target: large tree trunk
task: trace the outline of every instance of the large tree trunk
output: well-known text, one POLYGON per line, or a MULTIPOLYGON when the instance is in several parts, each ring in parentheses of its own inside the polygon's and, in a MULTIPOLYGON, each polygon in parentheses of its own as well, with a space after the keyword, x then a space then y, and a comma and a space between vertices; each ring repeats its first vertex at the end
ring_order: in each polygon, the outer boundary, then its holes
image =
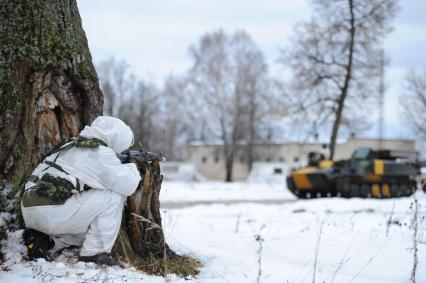
POLYGON ((102 113, 103 98, 98 83, 97 75, 93 65, 77 7, 76 1, 14 0, 1 0, 0 5, 0 125, 0 178, 11 181, 15 191, 23 180, 32 170, 44 153, 63 140, 78 133, 82 128, 102 113))
MULTIPOLYGON (((19 187, 45 153, 63 140, 78 133, 84 125, 89 123, 102 113, 103 97, 98 85, 97 75, 95 71, 75 1, 19 0, 0 0, 0 191, 12 185, 12 191, 9 195, 9 199, 16 199, 16 214, 20 215, 19 187)), ((0 227, 0 238, 4 238, 6 234, 6 225, 0 227)), ((6 200, 1 199, 0 210, 6 210, 6 200)), ((19 221, 14 226, 18 227, 23 223, 19 221)))
MULTIPOLYGON (((0 0, 0 148, 0 186, 4 179, 12 184, 14 197, 21 184, 41 160, 42 156, 56 145, 69 137, 77 135, 84 126, 91 123, 96 117, 102 114, 103 98, 91 57, 75 0, 0 0)), ((158 162, 154 162, 147 167, 143 164, 137 164, 143 174, 146 169, 151 169, 144 181, 149 183, 129 198, 119 239, 127 238, 127 245, 133 249, 121 249, 121 255, 129 259, 129 253, 133 253, 133 259, 161 259, 165 257, 179 259, 178 263, 198 262, 188 260, 184 257, 179 257, 168 248, 164 241, 158 200, 161 181, 158 162)), ((168 273, 162 266, 163 270, 154 270, 153 273, 168 273)))

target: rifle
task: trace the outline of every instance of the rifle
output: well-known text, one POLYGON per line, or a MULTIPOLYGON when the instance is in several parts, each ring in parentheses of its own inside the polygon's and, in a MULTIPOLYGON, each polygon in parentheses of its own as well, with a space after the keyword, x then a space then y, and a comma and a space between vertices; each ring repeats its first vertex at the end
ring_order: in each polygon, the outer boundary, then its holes
POLYGON ((123 164, 128 163, 131 159, 135 159, 146 163, 150 163, 153 161, 164 161, 167 159, 162 155, 161 151, 160 153, 156 153, 140 150, 141 151, 132 150, 128 150, 121 154, 116 154, 117 156, 123 164))

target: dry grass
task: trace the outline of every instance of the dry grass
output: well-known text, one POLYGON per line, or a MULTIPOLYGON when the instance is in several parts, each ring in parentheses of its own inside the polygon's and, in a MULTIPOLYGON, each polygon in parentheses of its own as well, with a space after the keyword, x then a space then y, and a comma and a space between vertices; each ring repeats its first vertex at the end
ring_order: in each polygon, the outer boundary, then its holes
POLYGON ((170 274, 174 274, 181 277, 185 278, 190 277, 194 277, 199 274, 202 264, 199 260, 192 257, 188 255, 176 255, 164 261, 164 259, 148 259, 140 260, 137 262, 129 263, 137 269, 147 274, 152 275, 162 276, 164 277, 170 274))

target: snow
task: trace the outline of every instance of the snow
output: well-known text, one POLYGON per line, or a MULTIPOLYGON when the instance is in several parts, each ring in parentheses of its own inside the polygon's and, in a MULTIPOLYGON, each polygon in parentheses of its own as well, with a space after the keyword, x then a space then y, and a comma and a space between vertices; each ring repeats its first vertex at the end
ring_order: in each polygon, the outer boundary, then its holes
MULTIPOLYGON (((5 263, 2 268, 8 271, 0 273, 0 282, 126 282, 138 282, 142 280, 145 282, 164 282, 163 277, 151 276, 137 272, 134 268, 104 267, 92 263, 78 262, 75 254, 71 251, 66 251, 52 262, 41 259, 32 262, 22 261, 22 255, 26 253, 26 247, 21 244, 22 230, 8 234, 8 239, 4 248, 5 254, 5 263)), ((176 276, 171 276, 172 282, 183 282, 184 279, 177 278, 176 276)))
POLYGON ((273 182, 236 182, 228 183, 209 181, 199 183, 197 182, 164 182, 162 188, 160 195, 160 199, 161 203, 186 202, 209 201, 215 202, 220 201, 256 200, 280 200, 287 201, 296 199, 293 194, 286 189, 285 180, 283 177, 282 182, 271 181, 273 182))
MULTIPOLYGON (((231 183, 209 182, 197 183, 175 182, 164 182, 161 194, 163 221, 167 241, 175 251, 198 257, 204 265, 199 276, 190 282, 256 282, 261 269, 260 282, 312 282, 315 277, 315 282, 409 282, 413 263, 413 234, 412 223, 414 212, 414 197, 386 200, 333 198, 329 199, 297 200, 280 183, 231 183), (257 234, 264 241, 255 241, 257 234)), ((41 260, 34 262, 21 261, 25 248, 19 242, 22 231, 9 233, 9 239, 5 242, 6 261, 5 265, 10 271, 0 273, 0 282, 92 282, 96 281, 115 282, 164 282, 165 278, 141 274, 133 269, 103 268, 90 263, 78 262, 70 251, 51 262, 41 260)), ((415 197, 418 201, 418 251, 417 282, 426 282, 426 195, 418 192, 415 197)), ((171 275, 167 280, 171 282, 186 282, 187 280, 171 275)))
POLYGON ((166 161, 161 164, 161 169, 165 180, 176 181, 183 181, 187 182, 196 181, 198 182, 205 181, 205 178, 195 169, 195 165, 193 163, 187 162, 166 161))
POLYGON ((288 168, 285 162, 263 162, 257 161, 253 163, 253 167, 250 172, 247 178, 248 182, 268 182, 284 183, 287 175, 288 175, 288 168))
POLYGON ((0 227, 2 227, 12 219, 12 214, 8 212, 0 212, 0 227))

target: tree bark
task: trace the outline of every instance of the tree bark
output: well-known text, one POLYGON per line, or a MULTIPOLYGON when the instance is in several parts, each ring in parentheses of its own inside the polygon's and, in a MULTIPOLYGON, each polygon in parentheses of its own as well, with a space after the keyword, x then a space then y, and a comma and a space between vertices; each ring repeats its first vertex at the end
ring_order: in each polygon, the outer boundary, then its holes
POLYGON ((37 0, 7 1, 3 0, 0 4, 0 120, 0 179, 6 179, 12 182, 14 191, 18 188, 20 183, 28 176, 44 154, 61 141, 76 134, 87 124, 102 113, 103 98, 98 83, 97 75, 92 62, 76 1, 47 1, 37 0))
POLYGON ((148 163, 137 160, 133 160, 141 174, 144 177, 135 193, 128 198, 125 212, 123 214, 123 219, 120 231, 113 249, 113 253, 119 256, 132 265, 140 269, 149 274, 164 275, 170 273, 174 273, 185 277, 189 275, 194 275, 198 273, 199 262, 188 257, 178 255, 170 249, 165 240, 160 211, 160 207, 159 196, 163 177, 160 172, 159 160, 148 163))

